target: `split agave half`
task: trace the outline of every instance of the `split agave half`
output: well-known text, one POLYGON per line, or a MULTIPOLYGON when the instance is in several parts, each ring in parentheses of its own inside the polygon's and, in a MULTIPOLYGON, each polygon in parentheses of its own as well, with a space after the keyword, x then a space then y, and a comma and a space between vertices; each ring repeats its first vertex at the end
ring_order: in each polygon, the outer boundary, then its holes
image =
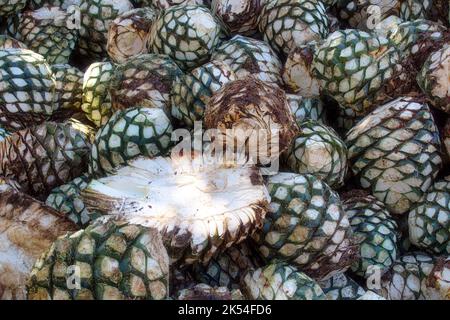
POLYGON ((239 166, 234 163, 229 164, 210 157, 203 157, 199 154, 183 155, 174 154, 171 158, 159 157, 152 159, 142 157, 131 161, 128 166, 121 167, 110 176, 92 181, 81 194, 89 210, 97 210, 105 214, 120 216, 130 223, 156 228, 162 233, 164 242, 173 263, 184 265, 199 261, 205 263, 216 253, 223 251, 234 243, 239 243, 250 235, 262 225, 270 199, 258 169, 252 166, 239 166))

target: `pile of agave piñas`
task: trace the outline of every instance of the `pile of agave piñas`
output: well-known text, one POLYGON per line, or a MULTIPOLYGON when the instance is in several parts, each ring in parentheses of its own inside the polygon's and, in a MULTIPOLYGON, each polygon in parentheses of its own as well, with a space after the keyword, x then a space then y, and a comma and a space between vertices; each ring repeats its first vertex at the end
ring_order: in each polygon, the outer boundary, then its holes
POLYGON ((286 299, 290 300, 423 299, 450 300, 450 15, 449 0, 176 0, 0 0, 0 299, 286 299), (269 133, 261 141, 259 133, 269 133))

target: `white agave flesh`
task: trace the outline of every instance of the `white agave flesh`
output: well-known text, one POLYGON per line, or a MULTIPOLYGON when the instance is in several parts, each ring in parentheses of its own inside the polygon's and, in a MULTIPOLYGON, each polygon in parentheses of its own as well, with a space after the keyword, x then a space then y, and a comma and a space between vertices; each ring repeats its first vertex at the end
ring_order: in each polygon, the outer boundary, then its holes
POLYGON ((190 246, 194 256, 201 255, 206 249, 211 250, 207 245, 211 237, 215 247, 224 242, 238 242, 249 234, 242 234, 244 229, 251 232, 262 224, 269 201, 269 197, 258 170, 254 167, 225 165, 204 161, 198 156, 191 160, 188 156, 175 157, 170 158, 159 157, 151 159, 141 157, 130 162, 128 166, 119 168, 114 175, 92 181, 82 194, 88 207, 112 215, 120 216, 131 223, 157 228, 164 233, 166 241, 177 248, 190 246))

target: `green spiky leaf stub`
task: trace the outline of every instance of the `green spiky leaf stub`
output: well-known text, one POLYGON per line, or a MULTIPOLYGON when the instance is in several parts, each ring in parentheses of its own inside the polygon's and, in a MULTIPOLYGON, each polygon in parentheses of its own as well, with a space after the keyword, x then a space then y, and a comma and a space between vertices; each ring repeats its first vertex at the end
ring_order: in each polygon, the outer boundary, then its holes
POLYGON ((297 47, 313 41, 319 41, 327 36, 329 31, 328 27, 329 23, 324 4, 319 0, 271 0, 264 4, 260 15, 258 24, 259 30, 264 36, 264 40, 270 44, 274 50, 287 55, 293 49, 297 47))
POLYGON ((0 67, 3 71, 0 75, 0 124, 7 129, 14 130, 19 130, 40 123, 53 114, 56 109, 56 81, 50 67, 42 56, 30 50, 22 49, 6 49, 0 51, 0 67))
POLYGON ((27 49, 27 46, 23 43, 14 38, 7 35, 4 35, 0 34, 0 50, 16 48, 17 49, 27 49))
POLYGON ((85 227, 98 217, 100 217, 100 214, 88 210, 82 200, 80 193, 87 187, 89 180, 88 175, 83 175, 71 181, 52 190, 46 200, 46 204, 67 216, 72 221, 80 227, 85 227))
POLYGON ((0 0, 0 18, 2 18, 18 13, 22 10, 24 9, 27 4, 27 0, 0 0))
POLYGON ((334 187, 342 186, 347 173, 347 147, 335 131, 331 128, 312 120, 307 120, 299 124, 300 132, 294 139, 290 147, 286 152, 285 161, 288 168, 294 172, 302 174, 311 174, 326 182, 329 186, 334 187))
POLYGON ((171 140, 172 126, 169 119, 161 109, 136 107, 117 111, 97 133, 93 142, 89 169, 91 174, 99 176, 113 172, 116 167, 126 164, 130 160, 141 155, 148 157, 155 157, 167 154, 172 144, 171 140))
POLYGON ((110 25, 108 32, 107 50, 110 58, 117 63, 123 63, 129 59, 137 56, 141 54, 147 53, 147 44, 150 33, 151 26, 156 19, 158 12, 150 7, 145 7, 126 12, 115 19, 110 25))
POLYGON ((360 244, 359 257, 352 266, 352 271, 361 276, 365 276, 373 274, 376 267, 382 274, 390 269, 397 257, 398 251, 398 243, 397 224, 383 204, 374 197, 370 195, 366 196, 350 196, 350 197, 343 202, 343 206, 349 218, 354 235, 360 239, 360 244))
POLYGON ((384 85, 396 74, 402 69, 399 63, 400 53, 390 42, 386 37, 353 29, 346 29, 337 31, 329 35, 325 41, 316 48, 312 64, 312 74, 319 79, 320 86, 324 93, 332 97, 344 108, 352 108, 357 115, 365 115, 376 106, 390 98, 386 96, 384 85))
POLYGON ((250 271, 245 274, 241 282, 243 292, 246 298, 253 300, 325 300, 326 298, 320 286, 312 279, 305 274, 299 271, 294 267, 287 264, 278 262, 270 264, 262 268, 250 271))
POLYGON ((93 122, 97 127, 104 126, 112 114, 111 97, 109 92, 109 88, 114 69, 113 63, 107 62, 98 62, 90 65, 86 71, 83 78, 83 86, 82 105, 81 107, 87 118, 93 122))
POLYGON ((243 79, 251 75, 262 81, 274 84, 281 85, 281 71, 282 65, 280 60, 277 55, 273 50, 266 42, 247 37, 237 35, 218 46, 212 54, 211 59, 222 61, 230 66, 236 75, 237 79, 243 79))
POLYGON ((179 5, 164 10, 154 24, 149 41, 149 47, 152 52, 170 56, 181 68, 186 69, 194 68, 208 61, 212 52, 219 42, 221 34, 221 25, 207 7, 195 5, 179 5))
POLYGON ((252 243, 244 242, 232 246, 217 256, 212 258, 206 265, 198 264, 194 264, 192 273, 196 280, 214 287, 217 286, 226 287, 229 289, 240 289, 240 280, 242 276, 247 270, 256 269, 262 266, 263 264, 257 253, 252 251, 252 243))
POLYGON ((323 102, 320 98, 305 98, 299 95, 293 94, 287 94, 286 96, 291 110, 295 118, 298 125, 303 122, 307 120, 311 120, 316 121, 321 124, 326 124, 326 113, 323 102))
POLYGON ((54 122, 45 122, 45 123, 15 132, 0 143, 0 175, 16 180, 22 187, 24 192, 41 199, 45 199, 52 189, 77 177, 87 170, 87 162, 90 149, 90 144, 85 134, 68 124, 58 124, 54 122))
POLYGON ((42 55, 46 59, 49 64, 61 64, 68 63, 71 54, 78 40, 78 27, 70 24, 70 13, 58 7, 44 7, 34 11, 27 11, 20 14, 15 38, 21 41, 31 50, 42 55))
POLYGON ((171 95, 172 106, 171 111, 172 116, 180 121, 188 127, 193 127, 195 121, 202 121, 206 106, 212 95, 222 87, 226 83, 236 80, 235 74, 228 65, 220 61, 213 60, 200 67, 196 68, 189 73, 181 76, 179 81, 174 84, 171 95))
POLYGON ((425 62, 417 76, 417 80, 419 85, 428 98, 431 104, 435 107, 447 113, 450 113, 450 80, 449 76, 450 64, 450 44, 446 44, 439 50, 431 54, 425 62))
POLYGON ((406 97, 398 99, 379 107, 360 121, 346 136, 346 141, 351 168, 363 188, 371 190, 371 194, 384 203, 389 211, 394 214, 401 214, 406 212, 417 203, 432 184, 441 166, 442 160, 440 154, 440 140, 437 127, 427 104, 417 101, 413 98, 406 97))
POLYGON ((82 101, 83 93, 83 82, 84 74, 78 69, 68 64, 58 64, 50 66, 55 76, 56 84, 57 104, 59 105, 58 110, 63 109, 69 109, 75 111, 81 110, 82 101))
POLYGON ((82 55, 97 59, 104 57, 107 53, 106 49, 107 43, 107 38, 109 26, 113 20, 122 14, 133 9, 133 5, 127 0, 81 0, 79 6, 81 14, 80 39, 78 45, 78 49, 82 55))
POLYGON ((365 294, 365 290, 361 286, 348 276, 344 273, 339 273, 327 280, 319 283, 328 301, 329 300, 355 300, 361 297, 365 294))
POLYGON ((104 300, 145 299, 158 300, 165 299, 168 294, 169 259, 159 234, 154 230, 110 219, 96 222, 84 230, 58 238, 50 248, 34 265, 27 288, 28 299, 35 300, 104 300), (78 289, 74 286, 70 287, 69 275, 74 274, 74 270, 79 270, 78 289))
POLYGON ((169 56, 156 54, 144 54, 131 59, 124 63, 117 66, 112 76, 110 86, 110 90, 112 101, 112 106, 115 111, 132 107, 147 107, 163 109, 170 116, 170 94, 174 83, 178 82, 182 72, 178 66, 169 56))
POLYGON ((416 207, 411 210, 408 217, 409 233, 409 237, 411 242, 418 247, 438 254, 450 254, 450 176, 436 182, 428 191, 416 207))
POLYGON ((269 178, 268 187, 271 198, 270 210, 266 217, 262 230, 253 237, 257 244, 257 248, 266 261, 274 259, 285 261, 297 266, 300 270, 317 279, 326 279, 336 273, 345 271, 349 268, 355 257, 357 249, 353 242, 352 232, 348 218, 343 209, 338 194, 322 181, 311 175, 300 175, 292 173, 281 173, 269 178))
POLYGON ((381 293, 387 300, 444 300, 450 298, 450 259, 445 257, 435 257, 419 252, 411 252, 397 259, 389 272, 383 276, 381 284, 381 293))

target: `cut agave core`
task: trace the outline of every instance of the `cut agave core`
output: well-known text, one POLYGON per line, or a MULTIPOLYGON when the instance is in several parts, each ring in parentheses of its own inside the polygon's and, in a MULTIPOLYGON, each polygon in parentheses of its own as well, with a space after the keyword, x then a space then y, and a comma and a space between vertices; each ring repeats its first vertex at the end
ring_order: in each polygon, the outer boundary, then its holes
POLYGON ((262 226, 270 199, 258 169, 253 166, 242 166, 209 160, 199 155, 191 156, 172 156, 171 158, 159 157, 152 159, 141 157, 116 170, 115 174, 91 182, 82 194, 87 207, 105 214, 117 216, 131 223, 156 228, 161 232, 172 261, 182 264, 189 264, 199 261, 205 263, 216 253, 225 249, 234 243, 240 242, 262 226))

